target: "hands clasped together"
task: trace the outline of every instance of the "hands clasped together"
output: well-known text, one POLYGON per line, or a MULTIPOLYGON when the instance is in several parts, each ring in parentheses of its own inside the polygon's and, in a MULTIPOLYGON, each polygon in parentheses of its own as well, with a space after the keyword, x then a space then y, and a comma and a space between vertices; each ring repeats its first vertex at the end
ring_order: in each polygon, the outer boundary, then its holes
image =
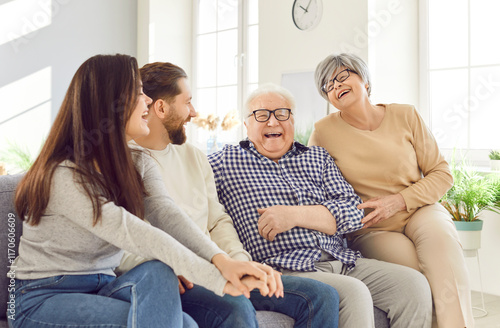
MULTIPOLYGON (((245 297, 250 298, 250 291, 257 289, 260 291, 261 295, 270 297, 275 296, 278 298, 284 296, 284 290, 281 278, 281 273, 264 264, 251 261, 240 261, 232 259, 227 254, 217 254, 212 258, 212 262, 218 269, 221 273, 228 281, 224 288, 224 293, 234 296, 245 295, 245 297)), ((193 283, 182 276, 178 276, 179 280, 179 290, 182 295, 188 289, 193 288, 193 283)))

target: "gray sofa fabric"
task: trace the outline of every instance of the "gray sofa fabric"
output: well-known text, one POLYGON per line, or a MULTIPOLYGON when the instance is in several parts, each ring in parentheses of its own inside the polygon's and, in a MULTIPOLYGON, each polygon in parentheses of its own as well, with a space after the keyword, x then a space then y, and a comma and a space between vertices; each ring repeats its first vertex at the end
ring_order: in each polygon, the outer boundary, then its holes
MULTIPOLYGON (((7 274, 9 270, 10 263, 17 255, 19 240, 22 233, 22 223, 19 219, 14 208, 13 200, 16 187, 23 175, 18 173, 17 175, 10 175, 0 176, 0 251, 2 255, 0 257, 0 266, 3 271, 0 275, 0 328, 7 328, 6 314, 9 306, 13 306, 8 303, 8 291, 13 280, 7 274)), ((266 311, 257 311, 257 318, 259 323, 259 327, 272 328, 291 328, 294 324, 294 320, 288 316, 278 313, 266 311)), ((375 321, 375 327, 380 328, 390 327, 389 325, 386 313, 374 307, 375 321)))
POLYGON ((17 255, 19 241, 22 231, 22 222, 18 219, 17 214, 14 209, 13 201, 15 189, 22 176, 23 175, 12 175, 0 176, 0 265, 2 269, 0 275, 0 322, 7 327, 6 316, 8 306, 14 308, 15 304, 8 304, 9 289, 13 287, 14 280, 7 276, 11 263, 17 255))

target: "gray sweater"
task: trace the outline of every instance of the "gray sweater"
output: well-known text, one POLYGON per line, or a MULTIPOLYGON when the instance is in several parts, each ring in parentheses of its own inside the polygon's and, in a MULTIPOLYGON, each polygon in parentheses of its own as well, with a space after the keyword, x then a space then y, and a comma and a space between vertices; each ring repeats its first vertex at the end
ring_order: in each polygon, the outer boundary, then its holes
POLYGON ((91 201, 81 187, 74 179, 73 163, 67 161, 60 164, 54 173, 51 186, 49 203, 39 224, 35 227, 24 222, 18 257, 15 262, 17 279, 36 279, 59 275, 76 275, 100 273, 114 275, 113 269, 119 265, 124 249, 145 258, 157 259, 169 265, 177 275, 183 275, 189 280, 221 295, 227 281, 210 261, 213 256, 219 253, 223 253, 169 197, 156 164, 147 153, 136 156, 136 167, 143 178, 144 184, 150 196, 145 197, 145 216, 151 224, 150 225, 110 201, 102 205, 102 220, 93 227, 93 211, 91 201))

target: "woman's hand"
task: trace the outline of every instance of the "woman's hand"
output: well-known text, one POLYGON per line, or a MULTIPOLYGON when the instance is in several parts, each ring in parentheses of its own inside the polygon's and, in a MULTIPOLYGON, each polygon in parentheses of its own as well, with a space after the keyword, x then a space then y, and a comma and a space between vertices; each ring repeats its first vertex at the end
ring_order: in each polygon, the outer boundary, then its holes
POLYGON ((227 284, 223 291, 235 296, 233 293, 237 290, 239 295, 244 294, 248 299, 250 296, 250 291, 256 288, 258 288, 263 296, 272 295, 283 296, 283 286, 279 272, 277 272, 270 267, 256 262, 242 261, 238 261, 231 259, 227 254, 217 254, 212 258, 212 262, 219 270, 223 276, 227 279, 229 284, 227 284), (258 279, 261 283, 257 283, 258 279))
POLYGON ((398 193, 393 195, 378 197, 373 198, 368 200, 357 206, 359 210, 360 209, 372 208, 374 210, 364 217, 360 222, 364 224, 363 228, 366 228, 378 223, 391 217, 396 213, 403 210, 406 210, 406 204, 402 195, 398 193))

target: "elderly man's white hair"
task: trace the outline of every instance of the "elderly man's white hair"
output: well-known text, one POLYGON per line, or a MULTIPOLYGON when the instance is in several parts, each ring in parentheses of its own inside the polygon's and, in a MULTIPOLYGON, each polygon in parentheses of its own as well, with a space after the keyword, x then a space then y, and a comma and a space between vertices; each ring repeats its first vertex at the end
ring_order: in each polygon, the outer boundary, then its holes
POLYGON ((250 112, 250 106, 251 102, 261 95, 270 94, 276 94, 282 96, 288 103, 293 114, 295 107, 295 100, 293 96, 290 91, 283 87, 273 83, 265 83, 260 86, 249 95, 245 103, 245 108, 250 112))

